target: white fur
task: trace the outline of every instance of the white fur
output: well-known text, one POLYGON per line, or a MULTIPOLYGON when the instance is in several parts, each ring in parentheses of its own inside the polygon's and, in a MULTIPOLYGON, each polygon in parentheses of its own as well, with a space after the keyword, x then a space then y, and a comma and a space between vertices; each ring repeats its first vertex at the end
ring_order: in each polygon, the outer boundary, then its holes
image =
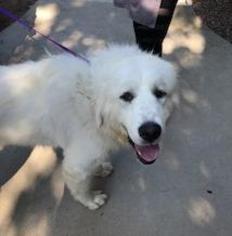
POLYGON ((81 60, 70 55, 53 56, 38 62, 27 62, 22 64, 0 67, 0 145, 12 144, 23 145, 34 145, 39 144, 44 145, 61 146, 64 150, 65 158, 63 163, 64 177, 67 185, 75 199, 91 209, 96 209, 105 202, 106 195, 99 192, 90 193, 88 184, 93 173, 98 165, 103 165, 103 174, 111 171, 112 167, 104 162, 109 152, 117 147, 119 143, 127 143, 128 134, 134 142, 138 144, 142 142, 138 132, 138 127, 147 120, 159 123, 163 128, 170 111, 172 95, 176 84, 176 72, 171 64, 159 58, 143 52, 134 46, 111 46, 89 57, 90 65, 81 60), (167 98, 158 100, 151 92, 156 86, 168 92, 167 98), (119 98, 125 91, 131 91, 136 95, 132 103, 127 103, 119 98))

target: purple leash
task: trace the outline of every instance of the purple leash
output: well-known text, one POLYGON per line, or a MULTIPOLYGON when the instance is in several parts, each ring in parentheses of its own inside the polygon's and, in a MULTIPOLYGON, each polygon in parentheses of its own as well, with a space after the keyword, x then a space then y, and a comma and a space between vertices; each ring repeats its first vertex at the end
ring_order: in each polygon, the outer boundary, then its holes
POLYGON ((4 8, 0 7, 0 14, 1 14, 9 18, 14 21, 15 21, 24 28, 28 31, 34 34, 36 34, 36 33, 40 35, 44 38, 52 43, 58 47, 62 49, 72 55, 81 59, 87 63, 90 64, 90 61, 86 58, 80 54, 79 54, 68 48, 59 43, 47 35, 44 34, 38 31, 31 26, 24 20, 17 16, 11 13, 11 12, 4 8))

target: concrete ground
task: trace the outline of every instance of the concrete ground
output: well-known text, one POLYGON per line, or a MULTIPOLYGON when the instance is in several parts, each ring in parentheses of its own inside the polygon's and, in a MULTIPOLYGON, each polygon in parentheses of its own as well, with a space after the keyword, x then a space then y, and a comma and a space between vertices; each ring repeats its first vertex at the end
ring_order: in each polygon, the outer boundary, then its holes
MULTIPOLYGON (((164 143, 161 157, 153 166, 144 166, 137 162, 133 152, 123 151, 114 155, 115 173, 105 181, 98 180, 96 185, 100 186, 111 196, 107 204, 96 212, 89 211, 73 200, 63 183, 60 170, 62 155, 57 156, 50 147, 37 147, 32 151, 28 148, 6 148, 0 154, 0 183, 4 183, 8 177, 12 175, 18 165, 22 164, 29 155, 29 158, 17 174, 1 187, 0 198, 0 236, 19 236, 46 235, 69 236, 114 236, 118 235, 129 236, 168 236, 172 235, 181 236, 230 236, 232 231, 232 183, 232 104, 231 100, 232 72, 232 46, 202 25, 201 21, 193 13, 190 6, 183 4, 181 0, 165 43, 165 57, 177 64, 180 69, 180 105, 171 119, 164 143)), ((67 46, 79 52, 84 52, 90 48, 100 47, 110 42, 134 42, 134 38, 131 23, 125 11, 114 8, 108 1, 72 0, 68 1, 56 0, 39 0, 25 18, 35 19, 35 26, 43 32, 49 34, 67 46)), ((0 60, 4 64, 38 58, 44 55, 43 44, 53 53, 60 51, 36 35, 37 42, 32 41, 19 26, 13 25, 4 32, 0 33, 0 60)))

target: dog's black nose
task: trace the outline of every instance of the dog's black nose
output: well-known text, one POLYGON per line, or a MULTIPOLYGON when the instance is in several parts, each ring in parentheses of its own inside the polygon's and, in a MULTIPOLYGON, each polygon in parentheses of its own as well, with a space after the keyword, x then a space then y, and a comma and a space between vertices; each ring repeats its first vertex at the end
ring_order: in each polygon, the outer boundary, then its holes
POLYGON ((142 139, 150 143, 154 142, 154 141, 160 137, 161 133, 162 130, 160 125, 156 123, 152 122, 146 122, 140 126, 138 132, 139 130, 139 135, 140 135, 142 139))

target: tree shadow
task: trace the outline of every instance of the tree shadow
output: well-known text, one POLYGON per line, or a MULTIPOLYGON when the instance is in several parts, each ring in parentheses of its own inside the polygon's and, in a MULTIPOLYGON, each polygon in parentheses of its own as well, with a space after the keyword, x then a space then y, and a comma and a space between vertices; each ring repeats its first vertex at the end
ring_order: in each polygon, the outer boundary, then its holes
MULTIPOLYGON (((51 225, 53 224, 53 220, 56 210, 56 208, 62 198, 64 186, 61 174, 61 162, 63 158, 61 149, 54 150, 48 147, 37 147, 33 149, 28 148, 16 150, 19 148, 14 147, 10 147, 3 151, 7 157, 15 160, 12 166, 19 168, 22 161, 17 159, 19 150, 21 150, 20 154, 24 157, 23 163, 25 162, 10 180, 1 187, 0 198, 0 231, 1 235, 49 235, 51 225)), ((9 174, 4 168, 3 173, 9 174)), ((7 177, 12 177, 8 175, 7 177)))
POLYGON ((27 147, 7 146, 9 147, 5 147, 0 153, 0 158, 1 162, 0 169, 0 186, 1 186, 7 182, 17 171, 25 162, 30 154, 32 150, 31 148, 27 147))
MULTIPOLYGON (((75 1, 63 2, 65 1, 55 1, 58 3, 55 3, 51 0, 49 1, 40 1, 36 9, 35 14, 37 15, 38 23, 35 19, 35 28, 42 32, 51 35, 52 38, 78 53, 85 53, 89 50, 104 47, 106 44, 115 42, 120 43, 129 43, 134 42, 133 31, 131 23, 126 14, 121 14, 121 10, 114 7, 112 3, 108 3, 103 1, 98 2, 88 1, 79 2, 79 4, 75 1), (54 16, 50 19, 46 18, 48 13, 54 16)), ((44 39, 38 35, 34 35, 35 41, 28 38, 26 43, 17 48, 13 58, 9 61, 13 63, 29 59, 36 60, 42 56, 46 56, 44 49, 45 46, 50 52, 55 54, 59 53, 63 53, 65 52, 44 39)))

